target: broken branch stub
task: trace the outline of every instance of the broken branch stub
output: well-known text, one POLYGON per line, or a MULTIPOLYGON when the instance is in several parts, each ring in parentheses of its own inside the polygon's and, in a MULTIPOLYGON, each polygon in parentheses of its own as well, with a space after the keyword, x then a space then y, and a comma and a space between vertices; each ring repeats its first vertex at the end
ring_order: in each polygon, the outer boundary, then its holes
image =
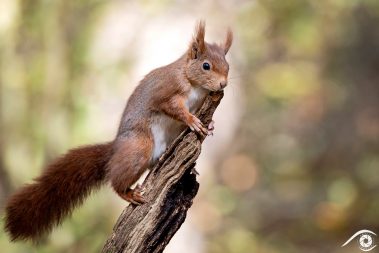
MULTIPOLYGON (((142 187, 145 189, 145 196, 148 202, 140 206, 130 205, 125 208, 114 227, 113 232, 106 242, 101 253, 155 253, 162 252, 170 240, 179 228, 186 218, 187 210, 191 207, 193 199, 197 194, 199 186, 195 174, 191 173, 194 168, 197 159, 201 151, 201 144, 205 137, 186 129, 179 136, 170 146, 161 157, 159 161, 151 170, 144 182, 142 187)), ((215 110, 219 104, 223 96, 223 91, 213 92, 207 96, 202 106, 196 115, 206 126, 210 123, 215 110)))

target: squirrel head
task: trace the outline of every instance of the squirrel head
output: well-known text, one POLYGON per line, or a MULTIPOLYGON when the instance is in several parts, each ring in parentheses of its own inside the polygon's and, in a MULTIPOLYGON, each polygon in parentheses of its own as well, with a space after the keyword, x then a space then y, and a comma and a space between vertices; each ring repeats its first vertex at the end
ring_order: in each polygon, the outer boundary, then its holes
POLYGON ((197 23, 194 36, 190 44, 187 55, 186 75, 192 85, 201 86, 208 90, 215 91, 220 90, 226 87, 229 69, 229 65, 225 58, 225 57, 231 46, 233 38, 232 31, 228 28, 224 42, 220 44, 210 44, 204 41, 205 33, 205 22, 201 20, 197 23))

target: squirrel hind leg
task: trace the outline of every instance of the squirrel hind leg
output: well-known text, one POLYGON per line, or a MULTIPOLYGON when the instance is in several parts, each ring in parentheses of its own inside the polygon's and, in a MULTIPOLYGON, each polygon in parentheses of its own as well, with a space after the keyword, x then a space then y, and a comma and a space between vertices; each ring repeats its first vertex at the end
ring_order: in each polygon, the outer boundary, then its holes
POLYGON ((135 187, 135 189, 130 188, 141 176, 148 167, 151 159, 153 143, 152 139, 147 136, 141 136, 125 139, 117 143, 115 152, 109 162, 108 167, 108 177, 113 188, 120 197, 129 202, 137 205, 145 203, 147 201, 143 196, 143 192, 140 186, 135 187))

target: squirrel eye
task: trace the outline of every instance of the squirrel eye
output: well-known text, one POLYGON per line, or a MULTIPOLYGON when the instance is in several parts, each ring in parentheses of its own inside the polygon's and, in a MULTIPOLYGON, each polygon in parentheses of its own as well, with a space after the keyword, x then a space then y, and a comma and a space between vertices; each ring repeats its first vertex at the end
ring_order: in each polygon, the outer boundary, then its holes
POLYGON ((206 70, 210 70, 210 64, 206 62, 204 63, 203 64, 203 69, 206 70))

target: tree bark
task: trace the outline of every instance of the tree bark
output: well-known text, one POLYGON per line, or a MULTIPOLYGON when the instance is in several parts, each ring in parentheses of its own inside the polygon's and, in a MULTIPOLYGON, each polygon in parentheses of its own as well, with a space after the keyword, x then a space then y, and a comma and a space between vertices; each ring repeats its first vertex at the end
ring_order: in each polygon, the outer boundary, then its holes
MULTIPOLYGON (((205 137, 186 129, 179 136, 170 146, 162 156, 157 164, 153 167, 142 185, 148 202, 140 206, 130 205, 125 208, 114 227, 112 234, 105 243, 102 253, 155 253, 162 252, 170 240, 179 228, 186 218, 187 210, 191 207, 193 198, 196 196, 199 187, 194 170, 195 163, 201 151, 201 144, 205 137)), ((214 92, 207 96, 201 108, 196 114, 206 127, 211 122, 213 114, 220 102, 223 96, 223 91, 218 92, 214 92)))

